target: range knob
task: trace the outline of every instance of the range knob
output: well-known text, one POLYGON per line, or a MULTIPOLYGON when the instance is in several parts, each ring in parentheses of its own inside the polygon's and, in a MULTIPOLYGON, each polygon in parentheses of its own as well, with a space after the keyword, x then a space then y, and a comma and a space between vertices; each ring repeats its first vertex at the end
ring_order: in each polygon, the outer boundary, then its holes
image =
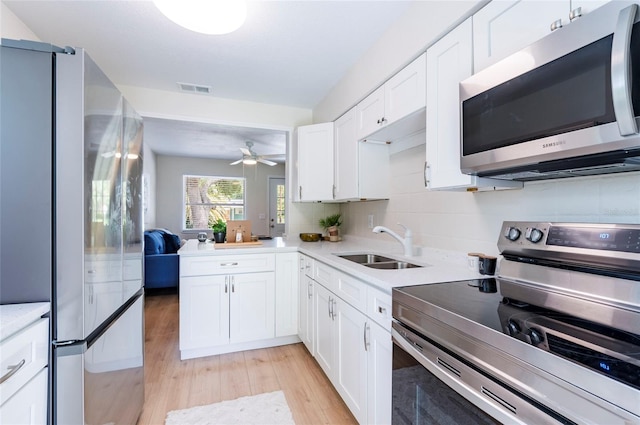
POLYGON ((544 340, 544 337, 541 332, 535 329, 531 329, 529 330, 529 334, 531 341, 532 345, 537 345, 541 344, 544 340))
POLYGON ((509 320, 507 324, 508 329, 511 336, 514 336, 520 333, 520 327, 515 321, 511 320, 509 320))
POLYGON ((526 239, 533 243, 537 243, 543 238, 544 234, 542 231, 536 228, 527 228, 525 235, 526 239))
POLYGON ((504 235, 508 240, 513 241, 515 241, 520 238, 521 232, 518 228, 514 227, 508 227, 505 231, 504 235))

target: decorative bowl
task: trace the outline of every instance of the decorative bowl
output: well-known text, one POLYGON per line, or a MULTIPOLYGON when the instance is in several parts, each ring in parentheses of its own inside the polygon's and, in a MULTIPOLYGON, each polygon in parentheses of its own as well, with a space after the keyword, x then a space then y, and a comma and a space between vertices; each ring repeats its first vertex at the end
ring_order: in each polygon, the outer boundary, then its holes
POLYGON ((300 238, 302 241, 309 242, 314 242, 318 241, 322 239, 322 234, 320 233, 300 233, 300 238))

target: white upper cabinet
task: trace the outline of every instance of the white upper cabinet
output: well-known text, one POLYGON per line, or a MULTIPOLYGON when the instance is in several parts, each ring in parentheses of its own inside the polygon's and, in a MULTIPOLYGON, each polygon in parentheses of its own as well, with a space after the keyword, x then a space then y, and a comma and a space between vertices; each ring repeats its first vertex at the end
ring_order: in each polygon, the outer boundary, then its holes
POLYGON ((334 124, 331 122, 299 127, 297 141, 297 165, 298 183, 296 200, 303 201, 333 201, 333 165, 334 157, 333 152, 334 130, 334 124))
POLYGON ((366 199, 383 199, 389 197, 389 148, 387 144, 359 141, 357 137, 357 128, 356 109, 353 108, 335 121, 334 168, 334 197, 335 201, 366 199))
POLYGON ((460 117, 459 82, 472 75, 472 25, 470 17, 427 50, 427 105, 426 128, 426 151, 425 184, 428 189, 465 190, 469 191, 482 190, 491 190, 504 187, 522 187, 522 183, 484 178, 462 174, 460 170, 460 117))
POLYGON ((474 72, 477 72, 536 41, 553 31, 569 24, 573 20, 592 11, 611 0, 560 0, 550 1, 528 0, 501 0, 492 2, 474 14, 473 19, 474 72))
POLYGON ((389 131, 385 132, 380 135, 376 134, 376 140, 388 140, 396 136, 409 134, 406 128, 407 124, 403 126, 397 126, 398 132, 394 131, 391 127, 424 108, 426 92, 425 85, 425 55, 423 54, 391 78, 383 85, 363 100, 356 106, 357 116, 357 139, 363 139, 388 127, 389 131))

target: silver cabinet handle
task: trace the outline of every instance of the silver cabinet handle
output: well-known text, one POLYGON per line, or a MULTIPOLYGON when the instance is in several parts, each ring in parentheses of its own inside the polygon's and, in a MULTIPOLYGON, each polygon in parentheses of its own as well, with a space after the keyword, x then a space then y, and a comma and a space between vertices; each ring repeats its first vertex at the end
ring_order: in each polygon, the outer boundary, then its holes
POLYGON ((329 297, 328 304, 328 310, 329 318, 332 318, 332 304, 331 297, 329 297))
POLYGON ((378 312, 381 314, 386 314, 386 308, 384 308, 380 306, 378 306, 378 312))
POLYGON ((332 302, 332 320, 335 320, 336 315, 335 311, 335 308, 337 304, 337 300, 334 298, 332 302))
POLYGON ((365 322, 364 325, 363 332, 363 336, 364 350, 367 351, 368 351, 369 346, 369 342, 367 340, 367 332, 369 327, 367 322, 365 322))
POLYGON ((631 33, 638 6, 633 4, 619 12, 617 24, 613 36, 611 59, 611 76, 612 94, 614 110, 620 133, 623 136, 634 134, 638 133, 631 97, 631 76, 630 45, 631 33))
POLYGON ((237 266, 238 264, 238 262, 230 262, 226 263, 221 263, 221 266, 225 267, 228 266, 237 266))
POLYGON ((552 32, 563 27, 561 18, 551 23, 550 27, 550 31, 552 32))
POLYGON ((299 198, 302 199, 302 188, 303 187, 299 186, 299 198))
POLYGON ((573 20, 581 17, 582 16, 582 12, 581 7, 577 7, 577 8, 572 10, 570 13, 569 17, 570 21, 574 21, 573 20))
POLYGON ((25 359, 22 359, 19 363, 15 365, 9 366, 6 368, 10 370, 0 378, 0 384, 1 384, 6 381, 14 375, 25 365, 26 361, 25 359))
POLYGON ((429 166, 427 161, 425 161, 424 166, 424 172, 423 170, 424 178, 424 182, 425 188, 428 188, 430 182, 427 176, 427 171, 430 170, 430 166, 429 166))
POLYGON ((235 276, 231 276, 231 278, 230 278, 232 283, 231 284, 232 292, 235 293, 235 276))
POLYGON ((313 287, 311 282, 309 283, 308 284, 308 297, 310 300, 313 296, 313 292, 312 289, 313 287))
POLYGON ((225 293, 228 293, 228 281, 229 277, 227 276, 225 276, 225 293))

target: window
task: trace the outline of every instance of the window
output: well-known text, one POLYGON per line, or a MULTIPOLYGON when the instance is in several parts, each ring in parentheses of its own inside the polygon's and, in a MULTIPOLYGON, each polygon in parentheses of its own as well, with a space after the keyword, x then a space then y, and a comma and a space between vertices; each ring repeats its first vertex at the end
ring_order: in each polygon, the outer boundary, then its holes
POLYGON ((231 220, 244 220, 245 186, 245 178, 202 176, 184 175, 183 179, 184 195, 184 230, 199 230, 208 229, 219 218, 226 221, 231 220))
POLYGON ((285 184, 277 184, 276 201, 276 224, 285 224, 285 184))

